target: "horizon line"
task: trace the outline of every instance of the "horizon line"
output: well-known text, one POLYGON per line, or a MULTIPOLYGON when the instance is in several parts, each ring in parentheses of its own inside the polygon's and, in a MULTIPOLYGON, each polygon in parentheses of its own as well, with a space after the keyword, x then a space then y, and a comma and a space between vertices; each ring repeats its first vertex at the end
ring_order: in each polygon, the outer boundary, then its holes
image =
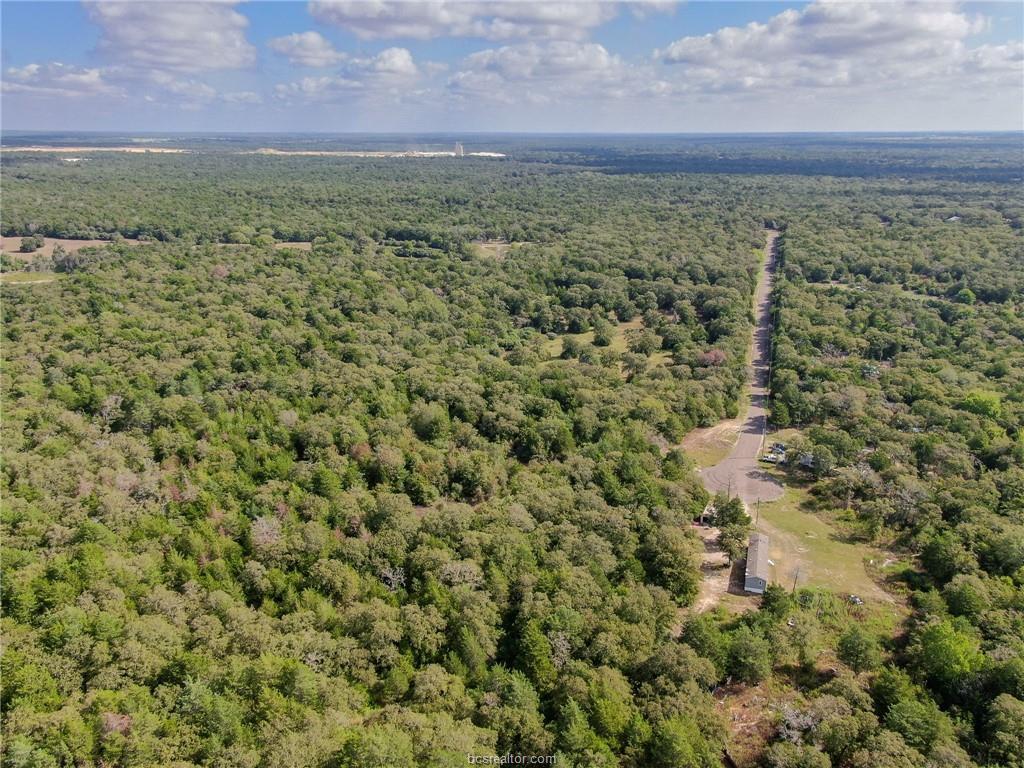
POLYGON ((279 135, 298 136, 448 136, 453 135, 484 136, 753 136, 878 135, 935 135, 1024 134, 1024 128, 988 129, 917 129, 865 131, 853 130, 762 131, 503 131, 460 130, 456 129, 413 131, 258 131, 232 130, 180 131, 138 130, 101 130, 64 128, 60 129, 38 128, 0 128, 0 141, 7 134, 62 134, 204 136, 275 136, 279 135))

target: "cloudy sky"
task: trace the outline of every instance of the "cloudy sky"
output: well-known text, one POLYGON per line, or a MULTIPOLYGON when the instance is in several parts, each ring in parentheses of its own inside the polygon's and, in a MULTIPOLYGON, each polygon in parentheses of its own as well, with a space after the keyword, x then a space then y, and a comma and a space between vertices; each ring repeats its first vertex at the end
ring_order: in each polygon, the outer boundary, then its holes
POLYGON ((849 130, 1003 130, 1024 128, 1024 13, 1020 2, 973 3, 841 2, 574 2, 407 0, 329 0, 309 2, 188 2, 160 1, 36 2, 2 1, 2 129, 170 131, 522 131, 731 132, 849 130))

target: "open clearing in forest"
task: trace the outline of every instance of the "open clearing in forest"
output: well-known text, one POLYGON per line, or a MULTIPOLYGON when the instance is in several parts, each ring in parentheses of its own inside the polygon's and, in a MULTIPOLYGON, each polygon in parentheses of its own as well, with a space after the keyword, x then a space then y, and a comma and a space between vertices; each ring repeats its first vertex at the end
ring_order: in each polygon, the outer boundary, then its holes
POLYGON ((713 693, 719 713, 724 718, 728 731, 726 744, 729 756, 739 768, 752 768, 761 764, 763 752, 776 728, 775 714, 777 709, 796 698, 795 692, 786 690, 776 681, 769 680, 753 686, 734 682, 717 687, 713 693))
POLYGON ((689 610, 690 613, 700 613, 718 607, 722 607, 731 612, 742 612, 750 608, 750 600, 743 590, 743 581, 742 562, 730 564, 726 553, 717 540, 720 529, 710 526, 695 525, 694 530, 704 547, 701 566, 702 580, 698 596, 689 610))
POLYGON ((312 250, 313 243, 309 241, 291 241, 287 242, 278 242, 274 243, 274 249, 293 249, 308 252, 312 250))
POLYGON ((701 469, 717 464, 726 458, 736 443, 742 423, 739 419, 727 419, 711 427, 697 428, 686 434, 679 445, 684 451, 696 464, 701 469))
POLYGON ((6 272, 0 274, 0 284, 5 285, 31 285, 56 282, 60 277, 57 273, 49 272, 6 272))
MULTIPOLYGON (((59 243, 68 253, 75 253, 86 247, 103 246, 114 244, 113 240, 85 239, 68 239, 44 237, 44 244, 41 248, 29 253, 20 252, 22 236, 4 236, 2 240, 2 252, 13 257, 28 260, 39 255, 48 257, 52 256, 55 246, 59 243)), ((123 238, 115 242, 126 244, 138 245, 141 241, 134 239, 123 238)))
MULTIPOLYGON (((866 600, 896 607, 898 602, 876 583, 869 570, 882 572, 881 564, 889 559, 880 550, 863 544, 846 541, 834 526, 807 508, 808 494, 803 488, 784 485, 785 474, 773 466, 760 462, 764 442, 769 439, 790 440, 796 433, 789 430, 767 437, 768 385, 771 320, 770 292, 774 267, 774 243, 779 233, 770 232, 766 249, 766 263, 754 297, 758 323, 753 335, 749 354, 752 365, 747 391, 748 402, 740 408, 742 416, 687 435, 683 445, 701 467, 701 478, 710 493, 724 492, 740 498, 755 521, 755 528, 770 537, 771 580, 788 588, 795 586, 821 586, 845 594, 857 594, 866 600)), ((702 609, 712 606, 715 593, 722 599, 729 593, 729 582, 718 577, 701 589, 702 609)), ((705 561, 712 554, 705 545, 705 561)))
MULTIPOLYGON (((642 318, 637 317, 630 321, 618 323, 614 328, 614 335, 608 347, 595 347, 599 350, 606 349, 619 354, 629 353, 628 342, 628 332, 642 330, 644 326, 642 318)), ((571 334, 563 334, 547 341, 543 348, 550 359, 559 359, 562 353, 565 339, 574 339, 583 344, 593 344, 594 338, 594 331, 588 331, 583 333, 571 334)), ((657 350, 649 356, 648 361, 651 366, 667 365, 671 360, 670 352, 662 350, 657 350)))
POLYGON ((856 594, 871 603, 898 606, 898 601, 878 584, 873 573, 883 576, 902 565, 881 550, 864 543, 846 541, 832 524, 804 508, 808 500, 808 493, 802 488, 787 486, 779 499, 761 503, 759 511, 756 507, 749 510, 757 519, 756 528, 770 536, 771 580, 789 588, 800 586, 821 586, 842 594, 856 594))
POLYGON ((499 261, 503 260, 517 244, 502 240, 490 240, 486 241, 472 243, 480 256, 493 258, 499 261))

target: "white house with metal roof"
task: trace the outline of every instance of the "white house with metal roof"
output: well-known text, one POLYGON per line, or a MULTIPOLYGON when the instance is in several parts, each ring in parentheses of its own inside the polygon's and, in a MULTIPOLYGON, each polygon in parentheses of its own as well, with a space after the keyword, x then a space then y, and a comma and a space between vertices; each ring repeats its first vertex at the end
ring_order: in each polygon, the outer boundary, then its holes
POLYGON ((757 594, 763 594, 769 582, 769 537, 762 533, 755 533, 751 535, 748 547, 745 571, 744 588, 746 592, 757 594))

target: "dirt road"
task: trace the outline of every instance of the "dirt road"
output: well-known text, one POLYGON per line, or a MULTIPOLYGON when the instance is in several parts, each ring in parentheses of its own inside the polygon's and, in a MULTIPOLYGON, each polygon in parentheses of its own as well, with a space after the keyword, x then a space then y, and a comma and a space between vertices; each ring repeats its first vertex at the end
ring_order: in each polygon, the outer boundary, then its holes
POLYGON ((701 471, 700 475, 705 486, 711 493, 724 492, 740 498, 750 507, 759 500, 767 501, 779 498, 783 491, 782 486, 764 471, 758 460, 762 452, 767 419, 771 324, 771 293, 776 261, 776 242, 780 232, 770 229, 765 249, 766 257, 765 267, 759 279, 754 298, 756 326, 752 337, 750 353, 751 369, 748 387, 748 406, 736 442, 726 459, 701 471))

